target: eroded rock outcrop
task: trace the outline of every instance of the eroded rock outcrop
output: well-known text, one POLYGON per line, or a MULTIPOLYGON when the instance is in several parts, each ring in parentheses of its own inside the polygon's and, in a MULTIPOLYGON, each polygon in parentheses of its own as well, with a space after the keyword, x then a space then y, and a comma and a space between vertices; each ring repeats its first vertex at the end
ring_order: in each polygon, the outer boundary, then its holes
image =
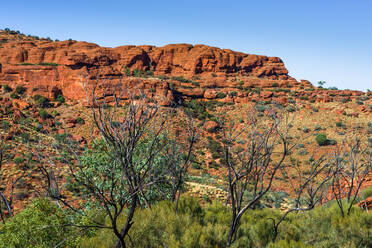
POLYGON ((113 85, 122 80, 126 86, 131 87, 140 83, 144 88, 163 96, 166 104, 174 100, 174 94, 178 97, 202 98, 208 94, 206 89, 214 88, 218 91, 228 91, 232 88, 239 86, 244 87, 263 87, 270 86, 276 82, 280 86, 292 86, 298 84, 296 80, 288 76, 288 72, 280 58, 247 54, 203 45, 175 44, 162 47, 146 46, 122 46, 114 48, 101 47, 95 44, 86 42, 68 41, 55 42, 46 40, 37 40, 15 39, 4 41, 0 49, 0 84, 7 84, 11 86, 22 85, 26 87, 30 93, 53 97, 56 92, 61 92, 67 100, 80 100, 85 99, 85 94, 82 88, 81 82, 83 78, 91 82, 99 75, 103 78, 110 78, 113 85), (134 77, 124 75, 124 69, 133 72, 151 71, 154 77, 140 80, 134 77), (180 80, 171 80, 172 77, 193 78, 194 85, 180 80), (168 77, 155 78, 161 75, 168 77))
POLYGON ((351 91, 326 91, 313 87, 309 81, 305 80, 298 81, 288 75, 288 72, 280 58, 248 54, 204 45, 174 44, 161 47, 149 46, 123 46, 112 48, 101 47, 96 44, 69 40, 54 42, 46 39, 38 40, 29 38, 25 36, 5 36, 6 32, 0 31, 0 84, 7 84, 12 87, 20 85, 27 87, 27 93, 31 95, 40 94, 50 98, 55 98, 61 93, 67 101, 85 101, 86 95, 81 82, 86 81, 90 86, 98 79, 109 79, 97 92, 102 96, 112 97, 115 91, 122 89, 140 89, 149 95, 158 97, 163 105, 167 105, 187 99, 213 99, 224 102, 244 103, 261 100, 267 101, 272 100, 282 104, 287 104, 290 95, 302 99, 319 102, 343 101, 360 96, 363 92, 351 91))

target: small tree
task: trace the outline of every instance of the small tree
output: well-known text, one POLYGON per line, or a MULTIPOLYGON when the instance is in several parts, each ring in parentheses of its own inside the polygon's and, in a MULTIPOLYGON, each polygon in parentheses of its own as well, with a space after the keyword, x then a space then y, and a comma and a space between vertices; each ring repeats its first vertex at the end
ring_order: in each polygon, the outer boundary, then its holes
POLYGON ((185 180, 193 155, 193 148, 195 144, 198 137, 198 132, 194 123, 191 116, 187 116, 186 121, 183 126, 184 130, 185 130, 182 135, 185 138, 181 138, 179 134, 175 139, 170 141, 166 148, 166 158, 169 169, 171 186, 171 200, 176 202, 176 212, 178 209, 178 204, 181 193, 185 180))
MULTIPOLYGON (((184 160, 184 165, 179 165, 179 161, 170 162, 167 151, 171 143, 167 127, 168 112, 161 110, 155 99, 150 99, 139 89, 130 90, 118 84, 114 94, 110 94, 114 100, 113 104, 106 101, 106 91, 99 97, 96 92, 107 80, 100 80, 98 76, 96 81, 88 85, 88 78, 84 80, 83 85, 87 95, 87 99, 91 112, 95 129, 100 133, 100 139, 95 142, 92 147, 81 153, 74 142, 69 141, 59 144, 58 149, 65 159, 69 168, 70 190, 75 191, 86 203, 90 203, 107 215, 108 223, 93 221, 88 227, 104 228, 112 230, 118 240, 116 247, 126 247, 126 238, 133 223, 134 214, 138 206, 144 206, 151 207, 151 202, 160 198, 166 198, 170 195, 174 196, 179 190, 179 183, 188 167, 188 159, 184 160), (177 176, 174 182, 169 179, 176 176, 172 172, 173 167, 182 168, 177 175, 182 175, 181 179, 177 176), (123 225, 119 225, 119 216, 126 216, 126 220, 123 225)), ((63 195, 58 193, 49 195, 79 213, 84 213, 69 203, 63 195)), ((43 170, 47 176, 49 170, 43 170)), ((189 147, 193 145, 193 140, 189 147)))

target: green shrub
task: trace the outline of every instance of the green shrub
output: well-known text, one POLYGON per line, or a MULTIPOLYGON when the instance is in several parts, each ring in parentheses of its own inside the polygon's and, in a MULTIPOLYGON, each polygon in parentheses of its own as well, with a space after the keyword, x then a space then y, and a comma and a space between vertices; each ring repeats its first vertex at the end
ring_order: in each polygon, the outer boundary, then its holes
POLYGON ((200 85, 198 82, 192 81, 191 84, 197 87, 201 86, 200 85))
POLYGON ((185 83, 192 83, 192 80, 186 79, 184 77, 180 76, 176 76, 172 77, 172 79, 173 80, 185 83))
POLYGON ((21 97, 19 95, 13 92, 13 93, 10 94, 10 98, 14 99, 18 99, 21 97))
POLYGON ((43 120, 44 118, 44 120, 49 118, 50 116, 50 114, 44 109, 40 109, 39 111, 39 115, 43 120))
POLYGON ((23 163, 25 160, 23 157, 16 157, 13 161, 14 163, 18 165, 23 163))
POLYGON ((1 127, 6 130, 10 128, 10 126, 11 126, 9 122, 5 120, 3 120, 1 124, 1 127))
POLYGON ((256 104, 254 108, 259 112, 263 112, 268 108, 265 106, 260 104, 256 104))
POLYGON ((164 75, 159 75, 156 77, 162 80, 166 80, 170 78, 169 77, 164 75))
POLYGON ((308 154, 308 151, 305 149, 302 149, 298 150, 297 154, 298 152, 298 155, 303 156, 308 154))
POLYGON ((33 96, 33 98, 35 102, 39 107, 44 108, 49 107, 50 103, 50 100, 47 98, 41 95, 37 94, 33 96))
POLYGON ((271 85, 273 87, 279 87, 279 84, 276 82, 271 85))
POLYGON ((4 88, 4 92, 8 93, 12 91, 13 90, 10 86, 6 84, 5 86, 4 84, 3 90, 4 88))
POLYGON ((238 95, 236 91, 232 91, 229 93, 230 97, 236 97, 238 95))
POLYGON ((73 244, 73 233, 69 227, 67 227, 68 221, 62 212, 61 209, 47 199, 36 199, 27 207, 4 224, 0 226, 0 247, 4 247, 41 248, 47 248, 60 246, 67 247, 71 247, 73 244))
POLYGON ((295 112, 296 110, 296 108, 294 106, 290 105, 288 106, 287 106, 286 110, 289 112, 295 112))
POLYGON ((125 66, 123 66, 123 71, 124 75, 129 76, 131 75, 131 71, 129 67, 125 66))
POLYGON ((341 121, 337 121, 339 122, 336 122, 336 126, 339 127, 343 127, 344 125, 341 121))
POLYGON ((328 144, 328 140, 326 136, 326 134, 318 134, 315 139, 319 146, 324 146, 328 144))
MULTIPOLYGON (((359 247, 371 247, 370 231, 372 227, 372 215, 357 208, 353 208, 349 216, 342 217, 336 204, 326 204, 311 211, 303 212, 294 212, 288 215, 278 228, 278 235, 274 242, 274 236, 273 223, 278 221, 283 213, 276 209, 268 208, 247 210, 240 220, 240 224, 232 247, 236 248, 255 247, 291 247, 295 248, 302 247, 359 247)), ((201 207, 198 199, 187 198, 181 197, 177 214, 173 203, 165 201, 154 204, 152 208, 140 209, 135 214, 132 227, 129 232, 130 239, 126 240, 130 247, 166 247, 187 248, 226 247, 226 243, 229 232, 229 226, 231 218, 231 208, 219 202, 207 203, 205 207, 201 207)), ((78 247, 114 247, 116 239, 110 230, 103 229, 98 231, 96 235, 91 237, 85 236, 78 247)), ((126 221, 125 214, 119 217, 121 226, 126 221)), ((205 194, 204 199, 208 200, 209 196, 205 194)))
POLYGON ((83 118, 79 117, 76 119, 76 123, 81 124, 85 124, 85 120, 83 118))
POLYGON ((63 103, 65 102, 65 100, 62 94, 59 94, 56 98, 55 100, 58 102, 63 103))
POLYGON ((16 91, 17 94, 21 95, 26 92, 26 88, 23 86, 17 86, 15 91, 16 91))
POLYGON ((209 138, 211 136, 209 136, 207 146, 211 153, 213 159, 217 159, 222 157, 223 148, 221 144, 217 141, 212 138, 209 138))

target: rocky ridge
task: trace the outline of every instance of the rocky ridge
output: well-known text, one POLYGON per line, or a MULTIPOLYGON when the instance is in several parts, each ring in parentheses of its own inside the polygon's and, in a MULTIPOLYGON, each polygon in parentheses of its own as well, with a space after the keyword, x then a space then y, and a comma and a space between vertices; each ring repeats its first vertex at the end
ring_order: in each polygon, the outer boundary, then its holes
POLYGON ((242 103, 260 100, 274 100, 285 105, 292 96, 319 102, 326 102, 343 99, 348 100, 364 93, 356 91, 325 91, 312 86, 310 82, 303 80, 299 82, 290 76, 281 59, 277 57, 271 57, 248 54, 202 45, 179 44, 167 45, 162 47, 148 46, 123 46, 112 48, 101 47, 92 43, 69 40, 63 41, 53 41, 49 39, 37 39, 17 34, 10 34, 4 31, 0 31, 0 84, 14 87, 21 85, 27 88, 27 92, 31 95, 40 94, 50 98, 56 98, 59 94, 69 101, 85 101, 85 94, 81 82, 85 80, 92 84, 97 78, 111 79, 98 93, 111 97, 120 82, 127 88, 139 88, 152 97, 160 97, 163 105, 167 106, 185 99, 194 99, 215 100, 231 103, 242 103))

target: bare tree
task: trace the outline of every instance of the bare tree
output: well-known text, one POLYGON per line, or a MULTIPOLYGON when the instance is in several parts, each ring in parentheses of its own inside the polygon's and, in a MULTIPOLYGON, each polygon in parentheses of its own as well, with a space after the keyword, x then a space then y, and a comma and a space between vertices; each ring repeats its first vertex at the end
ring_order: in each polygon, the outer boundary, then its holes
POLYGON ((183 126, 185 130, 181 135, 184 137, 182 139, 179 134, 170 143, 167 147, 166 157, 169 168, 171 185, 171 200, 176 203, 176 212, 178 209, 178 204, 181 193, 181 191, 185 181, 193 155, 193 148, 197 140, 199 132, 197 130, 192 117, 187 116, 187 117, 183 126))
POLYGON ((355 137, 344 141, 340 149, 334 153, 331 161, 335 170, 332 179, 332 185, 331 190, 334 198, 337 203, 342 215, 342 216, 349 215, 353 205, 356 203, 358 196, 363 185, 370 175, 372 167, 372 154, 366 142, 360 137, 355 137))
POLYGON ((223 156, 222 163, 226 166, 228 174, 228 188, 232 211, 232 216, 227 245, 231 246, 238 228, 242 216, 249 208, 253 208, 266 193, 270 190, 275 176, 283 164, 289 152, 294 146, 290 142, 289 130, 292 119, 289 115, 270 110, 265 117, 259 117, 257 110, 251 110, 247 115, 246 121, 238 126, 232 121, 222 120, 220 124, 222 130, 223 156), (247 192, 252 194, 251 198, 246 197, 247 192))

